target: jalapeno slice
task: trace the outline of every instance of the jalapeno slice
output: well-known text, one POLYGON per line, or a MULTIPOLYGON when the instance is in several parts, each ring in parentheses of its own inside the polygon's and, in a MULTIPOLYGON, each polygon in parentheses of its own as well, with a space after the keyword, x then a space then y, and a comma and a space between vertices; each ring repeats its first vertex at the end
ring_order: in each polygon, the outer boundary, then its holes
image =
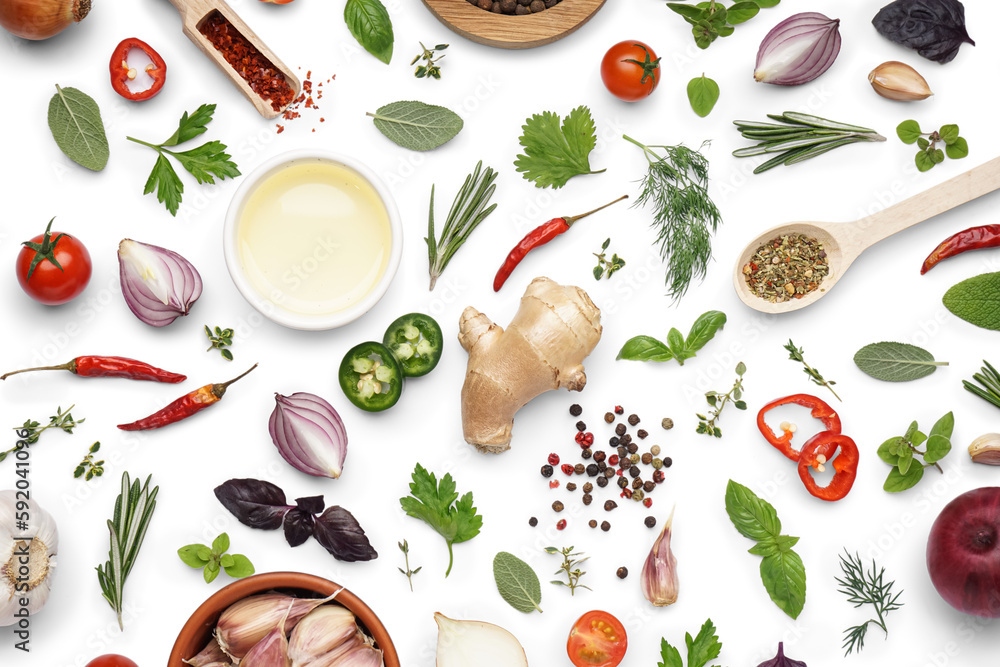
POLYGON ((344 357, 339 368, 339 379, 340 385, 346 396, 354 405, 366 411, 377 412, 390 408, 400 399, 404 374, 397 360, 387 347, 375 341, 368 341, 351 348, 344 357))
POLYGON ((434 369, 440 360, 443 347, 443 336, 441 328, 433 318, 421 313, 410 313, 397 319, 388 326, 383 338, 383 344, 393 353, 400 364, 404 375, 408 377, 414 377, 426 375, 434 369))

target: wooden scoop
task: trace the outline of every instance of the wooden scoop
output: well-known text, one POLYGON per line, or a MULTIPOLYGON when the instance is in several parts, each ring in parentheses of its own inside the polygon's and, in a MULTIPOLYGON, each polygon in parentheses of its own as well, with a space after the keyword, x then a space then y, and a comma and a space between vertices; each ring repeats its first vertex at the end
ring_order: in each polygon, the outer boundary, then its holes
POLYGON ((1000 158, 996 158, 933 188, 858 221, 845 223, 797 222, 780 225, 758 235, 741 252, 735 265, 733 275, 734 286, 738 296, 747 306, 766 313, 790 312, 811 305, 828 293, 862 252, 878 242, 911 226, 1000 188, 1000 158), (822 281, 817 289, 799 298, 779 303, 772 303, 755 295, 745 280, 743 269, 760 246, 776 237, 797 232, 823 243, 829 265, 829 273, 822 281))
POLYGON ((223 56, 199 30, 199 26, 212 14, 217 11, 284 75, 286 82, 294 93, 293 100, 298 96, 301 89, 301 83, 290 70, 260 39, 232 9, 222 0, 169 0, 180 12, 184 34, 204 52, 232 81, 255 107, 261 115, 268 119, 276 118, 284 111, 285 107, 275 111, 269 100, 265 100, 252 90, 245 79, 227 62, 223 56))

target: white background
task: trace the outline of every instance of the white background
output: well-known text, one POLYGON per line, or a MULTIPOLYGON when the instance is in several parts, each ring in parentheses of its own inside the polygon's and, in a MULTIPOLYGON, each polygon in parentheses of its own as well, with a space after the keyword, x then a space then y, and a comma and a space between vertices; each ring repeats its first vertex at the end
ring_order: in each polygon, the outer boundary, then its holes
MULTIPOLYGON (((519 52, 482 47, 449 32, 418 1, 390 3, 397 49, 390 67, 357 49, 341 19, 342 4, 300 0, 284 7, 241 0, 234 7, 285 62, 326 81, 322 110, 291 122, 280 136, 181 33, 177 14, 167 1, 98 1, 90 18, 47 43, 0 38, 5 77, 0 251, 4 370, 91 354, 128 355, 190 376, 182 386, 80 379, 65 373, 23 375, 0 386, 0 424, 13 426, 72 403, 85 422, 73 436, 47 433, 32 451, 32 492, 61 527, 57 579, 47 607, 31 621, 31 655, 15 651, 9 629, 0 630, 0 665, 69 667, 107 652, 125 653, 144 665, 162 664, 187 615, 227 579, 207 585, 174 555, 178 547, 229 531, 234 552, 249 554, 259 571, 300 570, 341 582, 366 600, 385 622, 406 666, 434 664, 435 612, 498 623, 521 639, 532 665, 568 665, 563 642, 573 621, 588 609, 603 608, 622 619, 629 633, 628 667, 655 665, 661 636, 678 646, 710 616, 724 644, 720 664, 756 666, 783 640, 790 655, 814 667, 839 663, 842 630, 868 617, 836 591, 837 553, 845 548, 877 559, 903 590, 904 609, 889 616, 889 641, 875 628, 855 665, 996 665, 996 627, 953 611, 932 589, 923 560, 928 528, 944 503, 966 490, 995 483, 998 470, 971 464, 964 449, 975 436, 997 429, 997 409, 965 392, 960 384, 996 353, 996 335, 954 318, 941 305, 941 294, 958 281, 999 267, 993 250, 966 255, 919 276, 920 261, 941 239, 965 227, 996 222, 993 195, 903 233, 866 253, 830 295, 811 308, 781 317, 765 318, 737 301, 731 285, 732 262, 743 245, 766 227, 790 220, 851 220, 942 182, 999 154, 991 97, 999 48, 991 40, 992 2, 967 1, 969 31, 980 42, 943 67, 880 38, 869 23, 882 3, 787 2, 766 11, 705 51, 694 48, 686 23, 653 0, 613 0, 582 30, 555 45, 519 52), (294 332, 260 319, 235 290, 222 259, 221 224, 236 182, 198 187, 186 173, 182 210, 176 219, 142 189, 155 155, 124 136, 160 141, 171 134, 181 113, 209 101, 220 106, 205 138, 225 141, 244 174, 283 151, 315 145, 362 158, 391 185, 403 217, 406 241, 401 269, 382 303, 353 325, 325 333, 294 332), (587 361, 588 386, 582 394, 549 393, 518 413, 511 452, 481 457, 462 441, 458 399, 467 358, 455 340, 461 309, 472 304, 505 326, 526 284, 537 274, 585 287, 603 312, 604 339, 587 361), (646 161, 622 132, 651 144, 711 141, 712 195, 724 214, 708 276, 676 306, 665 297, 650 212, 621 205, 588 219, 523 262, 500 294, 491 292, 492 277, 508 249, 528 230, 553 216, 577 214, 636 189, 646 161), (600 443, 611 434, 600 418, 616 402, 635 413, 674 462, 650 512, 663 522, 676 502, 674 546, 682 586, 677 604, 654 610, 641 596, 638 573, 656 534, 642 525, 645 509, 624 501, 606 518, 601 493, 584 509, 579 492, 550 491, 537 472, 551 450, 575 462, 574 423, 566 408, 578 400, 600 443), (844 429, 862 449, 858 480, 847 499, 828 505, 806 494, 790 463, 763 441, 753 421, 762 403, 793 392, 829 393, 809 381, 780 347, 790 336, 838 389, 844 429), (269 479, 294 497, 320 494, 357 516, 380 554, 372 563, 340 564, 312 541, 293 551, 280 535, 242 527, 214 498, 213 487, 235 476, 269 479), (384 414, 363 414, 343 399, 335 378, 340 358, 357 341, 380 338, 389 321, 411 310, 431 313, 443 324, 448 344, 437 372, 409 383, 398 406, 384 414), (124 236, 174 249, 198 266, 206 287, 191 316, 163 329, 147 328, 127 310, 117 284, 116 246, 124 236), (752 176, 753 161, 729 156, 744 143, 730 123, 792 109, 877 128, 887 143, 852 145, 801 165, 752 176), (733 477, 773 502, 806 565, 809 589, 804 612, 794 622, 766 598, 750 543, 735 531, 724 512, 724 488, 733 477), (317 392, 342 411, 351 446, 341 480, 307 478, 280 460, 266 431, 274 393, 317 392), (512 168, 523 118, 546 109, 565 114, 579 104, 590 105, 601 139, 590 160, 605 174, 575 178, 559 191, 536 189, 512 168), (802 9, 842 19, 843 50, 834 67, 815 83, 789 89, 753 83, 756 46, 773 24, 802 9), (81 299, 61 308, 39 306, 19 291, 12 270, 19 243, 40 232, 54 214, 57 228, 84 240, 95 261, 93 280, 81 299), (123 470, 161 486, 156 514, 124 594, 128 611, 123 635, 101 595, 93 567, 107 559, 107 527, 123 470), (439 217, 478 159, 499 170, 496 211, 459 252, 432 294, 427 291, 425 235, 429 189, 436 182, 439 217), (472 490, 485 522, 481 536, 456 547, 453 574, 444 579, 447 555, 442 539, 397 506, 416 461, 435 472, 452 471, 462 492, 472 490), (87 91, 101 106, 111 148, 109 166, 94 174, 68 161, 53 143, 44 118, 54 82, 87 91), (500 549, 523 556, 546 582, 559 563, 540 549, 573 544, 591 556, 585 582, 595 590, 576 594, 544 583, 541 617, 513 611, 496 593, 490 562, 500 549), (889 468, 874 455, 878 444, 917 419, 925 429, 949 409, 956 415, 953 453, 914 490, 891 496, 880 489, 889 468), (363 112, 403 98, 447 105, 466 119, 460 136, 425 155, 398 148, 377 132, 363 112), (652 97, 633 106, 610 97, 597 74, 603 51, 623 38, 645 40, 663 57, 661 85, 652 97), (622 342, 641 332, 663 338, 672 325, 684 331, 709 308, 728 313, 727 327, 684 367, 614 361, 622 342), (130 105, 111 91, 106 65, 113 45, 133 34, 149 42, 169 62, 168 86, 154 101, 130 105), (850 360, 857 348, 880 339, 917 343, 952 364, 913 384, 885 384, 863 375, 850 360), (255 361, 261 365, 209 412, 165 430, 127 435, 113 426, 148 414, 188 390, 235 376, 255 361), (969 157, 918 175, 893 128, 910 116, 928 128, 958 122, 972 149, 969 157), (925 102, 902 104, 876 97, 865 78, 872 67, 896 58, 922 71, 937 95, 925 102), (746 361, 747 413, 725 410, 720 441, 693 433, 707 389, 729 390, 738 360, 746 361), (408 63, 421 41, 450 43, 441 81, 416 80, 408 63), (707 120, 691 113, 683 88, 702 71, 719 81, 723 97, 707 120), (591 254, 607 236, 629 265, 609 281, 593 281, 591 254), (107 474, 91 484, 71 478, 72 470, 93 441, 101 440, 107 474), (205 351, 204 324, 236 328, 233 364, 205 351), (424 566, 409 593, 395 542, 409 539, 412 566, 424 566), (555 531, 554 499, 567 503, 568 529, 555 531), (586 527, 590 517, 614 523, 608 534, 586 527), (657 426, 665 415, 678 425, 667 434, 657 426), (623 564, 632 572, 624 582, 613 574, 623 564)), ((13 487, 13 466, 0 464, 0 487, 13 487)), ((805 437, 812 420, 790 411, 805 437)))

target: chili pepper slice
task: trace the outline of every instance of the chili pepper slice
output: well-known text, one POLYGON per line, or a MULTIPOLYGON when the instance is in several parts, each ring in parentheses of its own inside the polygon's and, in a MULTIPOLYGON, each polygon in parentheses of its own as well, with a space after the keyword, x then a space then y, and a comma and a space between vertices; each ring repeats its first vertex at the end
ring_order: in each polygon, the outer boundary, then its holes
POLYGON ((383 337, 383 343, 392 353, 400 364, 404 377, 414 377, 426 375, 434 369, 440 360, 443 349, 443 334, 439 325, 431 316, 420 313, 410 313, 397 319, 390 324, 383 337))
POLYGON ((165 84, 167 69, 165 62, 161 56, 145 42, 134 37, 122 40, 114 50, 109 65, 112 87, 119 95, 131 101, 143 101, 151 98, 158 94, 165 84), (128 65, 128 55, 133 48, 145 53, 152 62, 146 66, 145 71, 152 79, 152 84, 149 88, 139 91, 133 91, 129 89, 127 82, 136 78, 137 70, 128 65))
POLYGON ((122 357, 92 356, 80 356, 64 364, 58 365, 30 368, 13 371, 0 376, 0 380, 4 380, 8 377, 20 373, 45 370, 66 370, 81 377, 110 377, 170 383, 178 383, 187 379, 185 375, 170 372, 153 366, 144 362, 122 357))
POLYGON ((160 410, 147 417, 131 423, 118 425, 118 429, 130 431, 158 429, 183 420, 218 402, 225 394, 228 386, 241 379, 257 367, 255 363, 251 368, 237 377, 227 382, 218 384, 208 384, 179 398, 160 410))
POLYGON ((564 233, 578 220, 588 216, 629 197, 625 195, 609 203, 581 215, 554 218, 544 223, 526 235, 510 252, 495 276, 493 287, 495 292, 500 290, 513 271, 528 252, 551 241, 556 237, 564 233))
POLYGON ((941 261, 970 250, 996 247, 1000 246, 1000 225, 986 225, 967 229, 957 233, 946 239, 931 252, 924 262, 921 269, 921 276, 941 261))
POLYGON ((401 396, 404 374, 398 361, 386 346, 373 340, 359 344, 349 350, 342 360, 339 370, 339 383, 348 400, 356 406, 368 412, 379 412, 394 406, 401 396))
POLYGON ((802 447, 798 465, 799 476, 811 495, 825 501, 836 501, 846 496, 851 489, 856 478, 859 458, 859 451, 853 440, 846 435, 825 431, 816 434, 802 447), (831 462, 836 474, 826 487, 818 486, 810 471, 810 467, 822 472, 825 465, 839 448, 839 452, 831 462))
POLYGON ((826 430, 834 434, 841 434, 841 424, 840 419, 836 411, 820 398, 806 394, 795 394, 777 399, 765 405, 759 412, 757 418, 757 424, 761 433, 769 443, 780 451, 789 459, 795 461, 800 460, 800 452, 792 448, 790 444, 794 434, 790 429, 783 429, 782 436, 777 436, 766 423, 765 418, 766 413, 776 407, 787 404, 795 404, 810 408, 812 417, 820 420, 826 426, 826 430))

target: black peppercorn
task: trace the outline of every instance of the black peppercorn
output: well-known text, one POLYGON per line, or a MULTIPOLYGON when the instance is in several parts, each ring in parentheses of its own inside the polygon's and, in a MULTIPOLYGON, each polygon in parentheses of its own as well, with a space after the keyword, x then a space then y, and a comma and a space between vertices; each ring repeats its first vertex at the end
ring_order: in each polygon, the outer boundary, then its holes
POLYGON ((586 466, 582 463, 577 463, 574 467, 574 472, 579 475, 583 474, 586 470, 586 466))
POLYGON ((604 520, 601 524, 601 530, 605 532, 607 532, 610 530, 611 526, 610 522, 604 520))
POLYGON ((529 526, 533 527, 537 526, 538 522, 537 518, 535 517, 530 517, 528 522, 529 526))
POLYGON ((588 476, 592 477, 596 477, 599 472, 598 465, 591 462, 586 468, 586 472, 588 476))
POLYGON ((553 511, 557 512, 561 512, 564 508, 564 504, 561 501, 557 500, 552 503, 552 507, 553 511))
POLYGON ((597 478, 596 482, 597 486, 603 488, 607 486, 609 482, 608 477, 603 476, 597 478))
POLYGON ((633 454, 637 453, 638 449, 638 445, 634 443, 629 443, 627 446, 627 450, 629 454, 633 454))
POLYGON ((592 502, 592 495, 588 493, 589 494, 584 494, 582 499, 585 506, 586 505, 590 505, 592 502))
POLYGON ((577 485, 576 484, 572 482, 568 482, 566 485, 566 490, 571 491, 575 491, 577 487, 577 485))
POLYGON ((586 448, 581 450, 581 457, 584 459, 589 459, 592 457, 593 453, 589 448, 586 448))
POLYGON ((626 434, 620 438, 620 444, 628 446, 631 442, 632 444, 632 439, 630 435, 626 434))
POLYGON ((598 523, 597 521, 592 519, 588 523, 589 527, 594 528, 598 527, 598 523))
POLYGON ((615 418, 614 414, 610 412, 607 412, 604 417, 605 421, 610 424, 614 422, 615 418))
POLYGON ((641 471, 638 466, 634 465, 630 467, 628 471, 630 476, 634 478, 638 477, 640 475, 641 471))
POLYGON ((593 457, 594 461, 599 463, 606 460, 607 453, 602 450, 598 450, 593 453, 593 457))
POLYGON ((643 488, 646 493, 652 492, 656 488, 656 483, 650 480, 648 480, 643 483, 643 488))
POLYGON ((601 461, 596 465, 598 466, 598 470, 600 473, 604 473, 607 469, 608 467, 606 462, 605 461, 601 461))
POLYGON ((668 468, 672 466, 672 461, 671 457, 665 457, 663 460, 663 466, 668 468))
POLYGON ((635 413, 629 415, 628 419, 628 423, 633 426, 637 425, 640 421, 640 419, 635 413))
POLYGON ((647 516, 644 521, 644 525, 649 528, 655 527, 656 521, 655 517, 651 516, 647 516))
POLYGON ((623 566, 618 568, 616 572, 616 576, 620 579, 625 579, 628 575, 628 569, 623 566))
POLYGON ((640 478, 635 478, 632 483, 631 485, 633 489, 638 489, 643 487, 643 480, 640 478))
POLYGON ((645 439, 648 435, 647 431, 643 429, 639 429, 637 432, 637 436, 641 439, 645 439))
POLYGON ((620 443, 620 441, 618 437, 617 437, 612 436, 609 440, 609 444, 613 447, 617 447, 620 443))
POLYGON ((604 505, 605 512, 606 511, 611 511, 617 507, 617 503, 615 501, 611 500, 607 500, 604 505))
POLYGON ((540 470, 542 476, 547 478, 553 476, 553 466, 546 464, 541 467, 541 472, 540 470))
POLYGON ((619 487, 623 489, 628 486, 629 483, 627 479, 623 476, 619 477, 617 483, 619 487))
POLYGON ((586 482, 583 486, 583 492, 588 494, 592 492, 593 488, 593 484, 589 482, 586 482))
POLYGON ((607 478, 611 478, 615 476, 616 472, 614 468, 608 467, 604 472, 604 477, 607 478))
POLYGON ((586 426, 585 422, 579 420, 576 424, 576 428, 581 432, 586 431, 586 426))
POLYGON ((626 427, 624 424, 620 423, 616 426, 615 431, 615 432, 618 436, 622 436, 625 435, 626 431, 626 427))
POLYGON ((578 404, 572 404, 569 409, 570 414, 575 417, 582 414, 582 407, 578 404))
POLYGON ((648 465, 652 462, 653 456, 648 452, 641 454, 641 463, 648 465))

